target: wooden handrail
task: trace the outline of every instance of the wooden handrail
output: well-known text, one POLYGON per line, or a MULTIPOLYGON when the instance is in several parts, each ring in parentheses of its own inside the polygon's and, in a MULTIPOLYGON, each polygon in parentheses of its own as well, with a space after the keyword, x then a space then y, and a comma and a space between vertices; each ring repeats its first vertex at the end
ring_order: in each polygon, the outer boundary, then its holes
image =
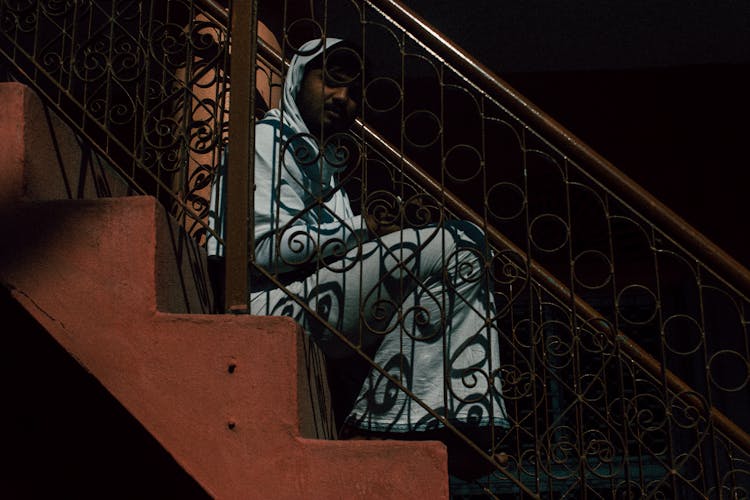
POLYGON ((198 0, 198 3, 201 4, 204 9, 218 21, 222 22, 224 26, 228 26, 229 17, 227 9, 215 0, 198 0))
POLYGON ((523 120, 534 127, 563 153, 585 165, 604 185, 623 200, 651 219, 668 234, 687 247, 690 252, 719 270, 721 278, 735 286, 743 294, 750 295, 750 271, 635 182, 510 86, 495 73, 478 61, 443 34, 397 0, 366 0, 373 6, 395 21, 416 39, 421 41, 454 68, 459 69, 484 91, 497 100, 523 120))
MULTIPOLYGON (((717 269, 722 278, 737 287, 742 294, 750 295, 750 271, 651 194, 518 92, 492 71, 407 7, 396 0, 366 0, 372 5, 394 20, 417 39, 421 40, 452 66, 462 71, 486 92, 540 132, 554 139, 554 144, 560 151, 583 164, 616 195, 652 220, 667 233, 699 258, 717 269)), ((227 11, 215 0, 199 0, 219 20, 228 21, 227 11)), ((281 64, 281 56, 259 38, 258 52, 270 62, 281 64)))
MULTIPOLYGON (((689 244, 701 258, 711 262, 734 279, 743 292, 750 291, 750 272, 638 185, 514 90, 493 73, 408 9, 394 0, 366 0, 393 18, 413 35, 420 35, 440 47, 439 55, 468 73, 506 105, 510 104, 512 111, 558 140, 565 152, 583 161, 609 183, 607 187, 615 192, 624 194, 624 198, 672 231, 676 232, 685 244, 689 244)), ((621 332, 601 327, 597 330, 606 336, 657 380, 665 380, 668 388, 701 413, 708 410, 708 417, 718 430, 728 437, 750 455, 750 435, 739 427, 715 407, 706 408, 703 400, 693 395, 698 393, 676 375, 663 367, 661 363, 621 332)), ((424 188, 445 201, 449 209, 461 217, 484 228, 483 218, 433 179, 426 171, 410 160, 374 130, 358 120, 357 125, 366 142, 401 168, 424 188)), ((506 249, 525 258, 531 276, 546 287, 559 300, 566 302, 572 298, 575 310, 595 329, 603 320, 598 311, 580 297, 571 293, 570 289, 535 261, 529 260, 526 254, 493 226, 486 228, 488 239, 499 248, 506 249)), ((280 69, 285 62, 280 54, 259 38, 257 54, 280 69)), ((217 8, 222 8, 213 0, 200 0, 217 8)))
POLYGON ((404 156, 376 132, 360 122, 360 126, 366 141, 392 162, 401 165, 405 172, 421 186, 437 197, 443 200, 448 208, 462 218, 485 228, 488 239, 498 248, 505 249, 524 258, 531 276, 560 301, 566 303, 572 298, 575 310, 589 325, 608 338, 653 377, 657 380, 665 379, 668 388, 701 414, 708 409, 709 418, 719 430, 729 437, 748 454, 750 454, 750 435, 737 426, 733 421, 713 406, 706 409, 703 401, 693 395, 698 393, 671 371, 664 369, 661 363, 623 333, 602 326, 602 316, 598 311, 579 296, 572 293, 570 289, 538 263, 528 258, 527 254, 495 228, 491 226, 485 227, 483 218, 454 195, 434 180, 427 172, 404 156))
MULTIPOLYGON (((574 158, 579 158, 609 183, 607 187, 616 193, 624 193, 624 198, 676 234, 702 258, 719 268, 725 275, 735 279, 735 283, 743 293, 750 293, 750 271, 709 240, 649 193, 521 95, 495 74, 406 7, 396 0, 367 0, 393 19, 419 40, 433 42, 429 46, 449 63, 466 72, 484 91, 488 91, 516 114, 557 140, 555 144, 574 158)), ((652 356, 621 332, 613 332, 607 328, 599 328, 600 333, 605 334, 633 359, 658 380, 663 376, 672 392, 683 395, 684 400, 700 412, 705 410, 703 401, 693 395, 698 393, 671 371, 666 369, 652 356)), ((453 195, 440 186, 425 171, 402 155, 375 131, 364 126, 367 141, 380 143, 380 150, 388 153, 392 160, 400 164, 434 194, 440 194, 454 212, 483 227, 482 217, 453 195)), ((595 328, 602 316, 594 308, 579 296, 574 294, 553 275, 533 260, 528 260, 530 274, 549 289, 562 302, 572 297, 576 310, 595 328)), ((708 410, 709 417, 716 427, 746 452, 750 454, 750 435, 712 405, 708 410)), ((487 236, 496 245, 528 258, 524 252, 493 227, 487 227, 487 236)))

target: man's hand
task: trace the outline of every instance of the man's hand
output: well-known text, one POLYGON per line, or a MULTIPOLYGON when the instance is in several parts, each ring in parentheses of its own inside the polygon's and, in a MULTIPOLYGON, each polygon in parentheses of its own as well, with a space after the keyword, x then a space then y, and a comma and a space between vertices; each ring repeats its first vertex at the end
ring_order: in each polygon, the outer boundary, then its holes
POLYGON ((389 214, 384 214, 386 217, 380 217, 369 213, 365 215, 365 220, 367 227, 371 234, 381 237, 388 234, 402 230, 401 227, 392 220, 394 218, 389 214))

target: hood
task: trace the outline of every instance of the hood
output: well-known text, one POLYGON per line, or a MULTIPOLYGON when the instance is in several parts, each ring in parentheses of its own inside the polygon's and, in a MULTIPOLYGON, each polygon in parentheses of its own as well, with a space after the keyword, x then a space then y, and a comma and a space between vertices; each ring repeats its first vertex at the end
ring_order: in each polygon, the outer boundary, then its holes
MULTIPOLYGON (((324 39, 314 39, 307 42, 302 45, 292 59, 284 80, 282 98, 280 104, 280 109, 271 109, 265 115, 264 120, 268 118, 276 119, 293 130, 298 134, 306 134, 295 139, 295 141, 302 141, 305 148, 311 148, 309 158, 314 158, 318 156, 319 150, 318 142, 309 135, 310 131, 302 118, 296 102, 297 95, 301 87, 307 64, 327 49, 343 41, 342 39, 329 37, 324 39)), ((333 173, 341 169, 343 165, 333 166, 326 158, 329 154, 323 154, 319 162, 306 165, 300 165, 301 170, 311 179, 322 188, 330 186, 333 173)))
POLYGON ((327 38, 325 39, 314 39, 307 42, 301 46, 298 52, 292 59, 284 81, 282 101, 280 105, 283 111, 284 116, 284 122, 292 127, 293 129, 302 133, 309 133, 309 129, 304 122, 297 107, 296 99, 304 77, 307 64, 323 52, 325 42, 325 49, 329 48, 343 41, 337 38, 327 38))

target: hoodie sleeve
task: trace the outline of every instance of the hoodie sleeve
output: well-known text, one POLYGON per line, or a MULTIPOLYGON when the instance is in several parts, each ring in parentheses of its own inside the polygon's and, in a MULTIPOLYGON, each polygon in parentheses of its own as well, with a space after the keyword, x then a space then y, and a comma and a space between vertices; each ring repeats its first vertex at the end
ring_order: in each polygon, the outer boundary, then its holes
POLYGON ((294 148, 285 147, 283 152, 277 125, 261 122, 256 129, 255 182, 255 213, 256 263, 273 273, 281 273, 315 266, 318 260, 341 257, 349 250, 358 246, 367 239, 367 227, 362 217, 353 214, 349 200, 344 190, 334 184, 324 188, 305 172, 294 152, 294 148))

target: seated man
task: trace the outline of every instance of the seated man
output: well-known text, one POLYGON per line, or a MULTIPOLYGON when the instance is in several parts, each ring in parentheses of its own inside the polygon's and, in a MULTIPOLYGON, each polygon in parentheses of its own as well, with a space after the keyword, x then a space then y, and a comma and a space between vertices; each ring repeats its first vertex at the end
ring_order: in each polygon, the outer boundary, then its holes
POLYGON ((356 48, 346 42, 331 38, 306 42, 293 58, 284 82, 281 107, 269 111, 256 127, 255 184, 255 265, 264 270, 251 276, 251 313, 267 315, 287 315, 296 318, 329 357, 350 368, 339 374, 351 392, 343 435, 406 437, 432 436, 442 425, 436 414, 461 427, 508 427, 501 397, 498 332, 493 325, 494 307, 485 266, 489 251, 482 231, 466 221, 449 221, 417 229, 376 221, 374 217, 355 215, 339 178, 355 155, 341 149, 340 140, 353 123, 362 102, 362 63, 356 48), (354 375, 364 367, 363 377, 354 375))

